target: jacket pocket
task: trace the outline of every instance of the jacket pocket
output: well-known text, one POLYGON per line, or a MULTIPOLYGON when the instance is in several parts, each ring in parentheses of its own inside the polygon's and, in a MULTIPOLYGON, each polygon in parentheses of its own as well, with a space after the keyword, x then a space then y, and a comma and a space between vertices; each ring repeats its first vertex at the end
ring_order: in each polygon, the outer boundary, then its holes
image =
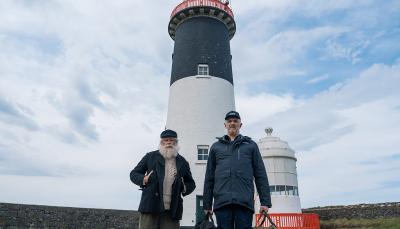
POLYGON ((220 174, 217 174, 216 172, 215 178, 214 189, 213 191, 214 197, 217 197, 224 194, 225 193, 229 192, 231 190, 230 183, 231 185, 231 180, 230 171, 228 170, 229 171, 224 171, 220 174))
POLYGON ((238 170, 236 173, 237 175, 235 181, 236 181, 234 185, 237 191, 237 196, 240 201, 245 203, 250 202, 253 200, 254 194, 254 183, 252 178, 253 177, 248 174, 241 172, 243 171, 238 170))
POLYGON ((153 172, 150 176, 148 182, 144 187, 142 191, 142 195, 139 208, 139 211, 148 213, 151 212, 160 212, 160 203, 161 199, 160 197, 158 180, 157 175, 155 170, 153 170, 153 172))
POLYGON ((160 206, 160 200, 161 202, 160 196, 157 189, 157 191, 156 192, 154 188, 148 187, 143 190, 139 208, 139 212, 146 213, 157 213, 161 211, 160 206))

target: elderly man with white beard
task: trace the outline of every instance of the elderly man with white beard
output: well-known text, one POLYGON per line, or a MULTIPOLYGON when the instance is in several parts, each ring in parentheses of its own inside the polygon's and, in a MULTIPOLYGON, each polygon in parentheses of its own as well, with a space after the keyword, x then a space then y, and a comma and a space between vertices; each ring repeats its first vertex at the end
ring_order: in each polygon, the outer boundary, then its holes
POLYGON ((180 225, 179 221, 181 221, 183 209, 182 202, 183 204, 182 196, 188 195, 194 191, 195 187, 195 183, 192 177, 189 164, 178 152, 179 150, 177 135, 175 131, 167 129, 160 134, 160 141, 159 150, 153 151, 146 154, 134 169, 130 172, 130 178, 133 183, 140 186, 142 191, 141 199, 138 211, 140 212, 139 229, 178 229, 180 225))

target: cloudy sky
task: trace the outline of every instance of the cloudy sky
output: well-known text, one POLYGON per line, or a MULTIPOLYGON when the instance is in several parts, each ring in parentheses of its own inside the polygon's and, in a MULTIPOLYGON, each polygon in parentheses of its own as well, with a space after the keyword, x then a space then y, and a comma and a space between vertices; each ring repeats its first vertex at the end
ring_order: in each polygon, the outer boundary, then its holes
MULTIPOLYGON (((137 209, 140 193, 129 181, 128 174, 145 152, 152 150, 157 146, 159 133, 165 127, 173 42, 166 31, 170 13, 179 0, 167 1, 124 0, 106 1, 84 0, 1 0, 0 5, 0 202, 122 209, 137 209)), ((303 207, 377 202, 400 201, 400 1, 340 0, 302 0, 255 0, 245 1, 233 0, 232 4, 237 24, 237 32, 231 43, 237 110, 241 112, 244 124, 242 132, 256 139, 264 137, 264 127, 273 126, 275 135, 288 142, 297 153, 300 198, 303 207)))

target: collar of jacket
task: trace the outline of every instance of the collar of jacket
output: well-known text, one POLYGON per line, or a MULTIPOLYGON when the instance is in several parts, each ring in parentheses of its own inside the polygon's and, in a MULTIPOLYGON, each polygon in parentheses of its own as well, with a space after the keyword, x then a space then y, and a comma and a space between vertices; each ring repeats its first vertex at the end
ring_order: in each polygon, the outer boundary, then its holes
MULTIPOLYGON (((250 142, 251 138, 247 136, 244 136, 240 134, 235 138, 234 143, 234 145, 240 144, 244 142, 250 142)), ((221 137, 217 137, 218 141, 224 144, 229 144, 231 142, 229 136, 227 135, 225 135, 221 137)))

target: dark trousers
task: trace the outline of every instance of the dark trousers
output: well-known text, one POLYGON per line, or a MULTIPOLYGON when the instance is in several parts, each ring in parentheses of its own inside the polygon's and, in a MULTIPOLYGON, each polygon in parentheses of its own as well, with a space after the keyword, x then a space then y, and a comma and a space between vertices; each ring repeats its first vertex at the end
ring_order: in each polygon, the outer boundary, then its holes
POLYGON ((252 227, 252 221, 253 211, 245 207, 239 205, 231 204, 232 205, 227 205, 220 208, 215 211, 216 220, 217 220, 218 229, 251 229, 252 227))

